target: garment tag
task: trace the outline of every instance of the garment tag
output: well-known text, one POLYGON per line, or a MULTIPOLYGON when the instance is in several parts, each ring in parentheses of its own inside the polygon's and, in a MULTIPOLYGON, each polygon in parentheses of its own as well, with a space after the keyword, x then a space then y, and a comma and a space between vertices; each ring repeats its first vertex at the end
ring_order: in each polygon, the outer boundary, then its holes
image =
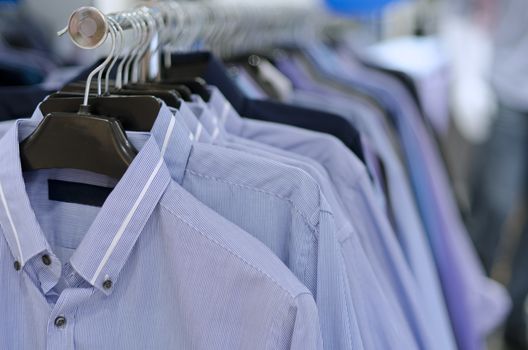
POLYGON ((71 182, 59 180, 54 180, 48 179, 48 186, 49 200, 71 203, 93 206, 102 207, 107 198, 113 189, 111 188, 87 184, 71 182))

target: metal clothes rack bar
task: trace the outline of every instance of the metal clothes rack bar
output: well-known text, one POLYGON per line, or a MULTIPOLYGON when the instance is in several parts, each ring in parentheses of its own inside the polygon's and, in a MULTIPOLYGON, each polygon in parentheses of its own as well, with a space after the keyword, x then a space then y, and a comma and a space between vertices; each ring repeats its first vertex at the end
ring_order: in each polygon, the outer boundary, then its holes
POLYGON ((200 41, 209 49, 225 54, 226 44, 231 50, 250 49, 282 42, 306 40, 324 25, 332 18, 324 10, 310 7, 285 5, 278 6, 213 4, 205 2, 186 2, 164 1, 122 12, 105 15, 93 7, 81 7, 72 13, 68 26, 58 34, 68 32, 74 43, 82 48, 89 49, 96 48, 104 42, 109 31, 111 19, 117 22, 123 31, 135 30, 132 18, 139 13, 156 22, 156 29, 159 34, 160 44, 173 49, 193 49, 188 46, 200 41))
POLYGON ((116 38, 116 33, 133 32, 137 39, 135 48, 128 47, 135 58, 132 75, 134 81, 145 81, 148 77, 152 79, 160 76, 160 55, 163 55, 165 66, 170 66, 170 54, 175 51, 189 51, 197 48, 206 49, 224 57, 276 46, 282 44, 306 42, 322 32, 325 27, 342 20, 319 8, 302 6, 282 5, 278 6, 218 4, 203 2, 158 1, 152 4, 140 6, 130 10, 106 15, 94 7, 82 7, 74 11, 70 17, 67 27, 57 34, 61 35, 67 33, 75 44, 84 49, 93 49, 99 47, 111 33, 116 38))

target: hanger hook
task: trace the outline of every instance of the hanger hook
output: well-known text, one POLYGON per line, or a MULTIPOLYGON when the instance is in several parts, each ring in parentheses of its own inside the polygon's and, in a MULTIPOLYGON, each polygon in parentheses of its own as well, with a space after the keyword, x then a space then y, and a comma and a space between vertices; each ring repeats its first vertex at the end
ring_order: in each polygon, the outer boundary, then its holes
POLYGON ((200 31, 203 24, 203 19, 201 16, 204 14, 200 11, 196 11, 198 5, 197 3, 189 2, 186 6, 182 6, 185 12, 185 21, 186 19, 185 30, 180 31, 183 34, 187 33, 188 34, 183 36, 185 40, 183 40, 180 49, 182 50, 189 49, 193 49, 193 46, 196 42, 200 34, 200 31))
MULTIPOLYGON (((163 49, 167 43, 170 36, 168 32, 168 26, 169 18, 162 8, 158 6, 151 8, 152 13, 152 17, 155 21, 156 25, 156 29, 157 43, 152 50, 150 59, 150 63, 155 62, 156 66, 156 72, 149 70, 149 78, 155 78, 150 76, 150 73, 156 73, 156 80, 161 80, 161 58, 163 54, 163 49)), ((153 66, 149 64, 149 68, 153 66)))
MULTIPOLYGON (((129 58, 136 44, 131 44, 130 47, 122 58, 118 66, 116 76, 116 85, 118 89, 122 88, 123 84, 123 73, 125 65, 129 58)), ((130 23, 132 27, 133 37, 135 43, 135 39, 139 37, 139 24, 135 20, 132 15, 132 14, 127 12, 122 14, 123 18, 130 23)))
POLYGON ((143 6, 139 10, 140 15, 144 21, 146 25, 146 37, 140 48, 137 53, 133 63, 132 73, 132 82, 139 82, 140 70, 140 60, 145 56, 149 49, 153 39, 156 33, 156 22, 153 17, 148 8, 143 6))
MULTIPOLYGON (((100 96, 102 95, 102 78, 103 74, 108 66, 105 66, 103 69, 98 72, 97 77, 97 95, 100 96)), ((111 21, 110 17, 107 16, 108 23, 109 27, 110 30, 114 32, 114 34, 118 31, 115 25, 116 24, 111 21)), ((115 38, 116 46, 117 49, 120 46, 119 41, 117 35, 115 38)), ((113 62, 113 60, 114 56, 112 54, 114 53, 110 53, 113 62)))
POLYGON ((81 111, 85 111, 87 108, 91 82, 94 76, 100 71, 106 67, 111 60, 116 48, 116 35, 113 27, 108 25, 107 21, 105 16, 106 26, 109 30, 111 38, 111 48, 110 53, 104 61, 90 73, 86 81, 86 84, 84 96, 83 105, 81 105, 81 111))
POLYGON ((181 34, 181 30, 183 26, 184 18, 183 12, 179 4, 175 2, 163 2, 162 5, 167 13, 169 18, 168 27, 168 33, 167 37, 168 39, 163 51, 164 51, 164 68, 170 68, 172 64, 171 59, 171 54, 174 49, 177 49, 177 45, 174 44, 181 34))
MULTIPOLYGON (((158 42, 156 46, 153 50, 153 54, 159 52, 161 48, 165 45, 169 36, 167 33, 167 26, 165 20, 165 13, 161 7, 151 7, 151 16, 156 24, 156 30, 158 37, 158 42)), ((168 22, 168 17, 167 20, 168 22)))
POLYGON ((137 11, 133 11, 131 15, 130 19, 136 22, 138 29, 138 40, 132 49, 124 67, 124 76, 123 80, 125 85, 129 83, 130 68, 132 63, 134 60, 135 56, 139 50, 143 43, 145 38, 145 23, 141 19, 137 11))
POLYGON ((117 30, 118 35, 117 38, 119 38, 119 43, 116 54, 115 53, 114 58, 106 70, 105 79, 105 94, 109 94, 109 82, 110 74, 117 61, 121 55, 123 51, 124 45, 124 33, 119 21, 109 16, 109 20, 113 23, 117 30))

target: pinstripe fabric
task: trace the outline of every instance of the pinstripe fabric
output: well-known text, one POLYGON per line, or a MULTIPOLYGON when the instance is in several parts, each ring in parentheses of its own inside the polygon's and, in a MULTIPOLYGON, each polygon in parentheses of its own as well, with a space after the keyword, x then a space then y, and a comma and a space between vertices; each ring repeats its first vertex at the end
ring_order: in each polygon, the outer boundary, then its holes
POLYGON ((184 188, 225 217, 239 225, 266 244, 315 295, 320 317, 325 347, 331 349, 349 349, 358 341, 352 332, 353 328, 347 312, 342 256, 338 249, 332 213, 314 180, 306 173, 300 169, 283 165, 275 161, 263 159, 244 153, 221 149, 217 146, 204 144, 195 144, 187 165, 186 175, 182 183, 184 188))
MULTIPOLYGON (((356 114, 362 118, 359 118, 347 112, 350 108, 351 99, 342 100, 333 97, 332 107, 328 107, 347 117, 357 127, 371 137, 377 152, 383 160, 387 170, 388 188, 388 199, 395 214, 397 234, 409 264, 424 296, 424 307, 432 317, 436 338, 441 349, 452 349, 456 348, 454 337, 446 307, 439 278, 430 247, 427 240, 427 236, 414 201, 412 191, 401 162, 390 145, 390 139, 381 121, 382 116, 372 110, 365 108, 359 101, 355 101, 355 108, 362 111, 356 114)), ((299 93, 296 97, 297 101, 314 107, 317 99, 310 93, 299 93)))
MULTIPOLYGON (((206 203, 210 203, 215 210, 223 210, 222 214, 255 234, 281 257, 301 280, 313 291, 318 304, 326 348, 335 349, 363 349, 361 338, 356 330, 355 315, 346 311, 351 309, 344 273, 341 269, 344 264, 338 248, 333 217, 323 197, 295 197, 295 195, 321 196, 316 182, 300 169, 282 166, 278 163, 261 164, 265 160, 246 153, 233 153, 231 158, 220 158, 222 149, 215 146, 211 146, 215 153, 207 152, 200 162, 204 167, 201 173, 194 171, 189 171, 199 182, 186 182, 194 195, 203 185, 204 179, 214 187, 202 193, 200 198, 206 203), (266 213, 265 220, 269 218, 268 226, 262 227, 262 215, 252 218, 239 218, 239 214, 223 204, 226 199, 241 201, 240 208, 244 207, 248 213, 266 213), (307 183, 302 185, 301 190, 292 187, 292 182, 280 180, 281 176, 287 179, 289 174, 284 171, 299 173, 291 178, 301 176, 307 183), (319 221, 312 230, 312 234, 307 235, 306 219, 319 221), (265 177, 262 169, 273 170, 274 167, 278 172, 265 177), (305 206, 307 204, 319 206, 320 213, 306 214, 318 209, 305 206), (291 220, 291 209, 283 206, 289 202, 296 212, 291 220), (241 198, 233 198, 235 189, 243 194, 241 198), (204 173, 212 173, 211 169, 224 171, 212 176, 204 173), (242 170, 237 175, 230 163, 242 170), (254 169, 258 170, 255 174, 246 169, 254 169), (285 219, 291 221, 289 229, 285 219), (206 163, 209 157, 211 164, 206 163)), ((201 142, 210 142, 210 138, 218 136, 212 127, 210 135, 205 128, 202 132, 201 142)), ((188 119, 181 118, 189 128, 194 129, 195 120, 190 124, 188 119)), ((190 109, 198 113, 197 105, 189 104, 190 109)), ((180 108, 179 113, 184 114, 187 110, 180 108)))
POLYGON ((363 346, 368 349, 389 348, 403 348, 407 349, 418 348, 411 331, 401 312, 391 312, 391 306, 385 296, 386 290, 382 290, 371 265, 365 254, 365 250, 362 246, 357 233, 344 212, 342 203, 330 181, 327 171, 318 163, 310 158, 263 144, 228 134, 218 122, 209 120, 217 117, 205 106, 201 102, 197 101, 203 110, 194 109, 196 113, 200 112, 198 117, 206 129, 212 127, 221 129, 220 136, 216 141, 226 147, 274 159, 286 164, 298 167, 308 172, 313 178, 317 180, 334 213, 339 233, 340 241, 346 243, 341 245, 342 252, 350 262, 350 266, 346 268, 349 279, 349 286, 352 299, 350 303, 354 306, 354 316, 357 320, 358 311, 362 317, 362 322, 369 318, 376 321, 374 325, 364 325, 363 332, 357 331, 361 335, 363 346), (398 325, 397 330, 393 325, 398 325))
POLYGON ((429 349, 436 349, 430 328, 428 328, 429 320, 420 304, 423 302, 418 288, 404 257, 395 235, 385 215, 379 207, 367 173, 364 167, 343 144, 332 136, 310 132, 292 127, 288 128, 264 122, 250 121, 259 128, 244 127, 243 134, 239 134, 251 139, 264 140, 273 145, 306 155, 318 160, 327 170, 359 232, 366 241, 364 246, 370 251, 369 255, 374 260, 380 263, 378 272, 381 276, 385 275, 384 284, 388 290, 392 290, 396 305, 401 306, 402 310, 411 326, 420 348, 429 349))
MULTIPOLYGON (((264 243, 277 255, 314 296, 317 304, 325 349, 355 349, 360 342, 350 311, 352 307, 349 303, 350 298, 344 268, 345 263, 336 234, 333 212, 320 190, 319 184, 307 173, 301 169, 260 157, 214 145, 196 142, 194 132, 187 127, 195 118, 184 103, 175 116, 166 106, 162 108, 151 133, 160 144, 172 119, 176 124, 164 158, 173 179, 199 200, 264 243)), ((38 108, 31 119, 38 121, 43 117, 38 108)))
MULTIPOLYGON (((420 306, 421 298, 415 281, 412 276, 386 217, 378 207, 366 170, 360 162, 338 141, 333 137, 292 127, 240 118, 232 108, 226 107, 221 95, 216 93, 212 89, 214 98, 210 102, 210 106, 222 116, 227 131, 233 134, 281 148, 309 157, 319 162, 327 169, 333 183, 336 187, 344 205, 347 213, 357 229, 364 244, 369 261, 373 264, 374 270, 388 297, 392 299, 390 302, 396 313, 403 313, 405 318, 412 328, 414 337, 421 348, 434 349, 435 345, 428 324, 428 317, 420 306)), ((365 311, 359 319, 365 334, 380 326, 378 319, 372 312, 365 311)), ((400 337, 399 330, 384 333, 389 342, 400 337)))
MULTIPOLYGON (((351 257, 355 265, 360 266, 368 265, 364 252, 351 224, 345 216, 340 203, 331 184, 325 169, 313 160, 268 146, 243 139, 236 140, 236 136, 228 135, 218 121, 217 117, 199 97, 195 96, 195 104, 190 104, 196 116, 204 126, 208 134, 216 135, 214 142, 224 147, 270 159, 304 170, 317 181, 334 214, 340 252, 345 256, 351 257), (344 247, 343 242, 350 242, 348 252, 344 247)), ((355 302, 361 301, 359 290, 368 290, 373 297, 378 296, 378 305, 385 305, 381 291, 374 276, 369 269, 358 269, 354 275, 354 280, 350 281, 351 271, 346 272, 346 278, 344 288, 347 292, 347 313, 353 327, 349 331, 353 335, 352 339, 354 343, 350 344, 353 349, 366 349, 383 348, 388 346, 411 349, 417 346, 405 341, 411 337, 399 337, 402 341, 398 343, 394 342, 390 344, 383 342, 384 336, 372 336, 373 332, 366 334, 361 334, 358 323, 355 302), (355 282, 362 279, 361 287, 355 282)), ((383 315, 380 315, 380 321, 387 322, 391 321, 402 324, 403 320, 396 320, 387 315, 388 308, 383 308, 383 315)))
POLYGON ((353 71, 348 70, 333 53, 321 45, 310 47, 308 54, 314 60, 325 76, 358 89, 371 96, 390 112, 392 120, 395 124, 403 149, 418 205, 435 258, 443 288, 445 298, 458 346, 464 349, 480 349, 484 347, 486 337, 502 322, 510 307, 510 301, 506 291, 500 284, 486 277, 460 216, 450 188, 448 178, 437 148, 425 128, 421 114, 409 93, 398 81, 379 72, 363 68, 353 71))
POLYGON ((116 185, 102 208, 45 200, 46 180, 51 177, 103 186, 114 184, 108 178, 82 171, 50 170, 22 174, 18 157, 18 141, 32 130, 36 123, 20 121, 0 141, 0 190, 2 201, 0 208, 0 270, 3 286, 0 310, 6 317, 0 325, 0 349, 300 349, 320 349, 322 345, 316 307, 311 294, 266 247, 239 228, 207 208, 172 180, 154 139, 140 133, 133 133, 128 136, 140 151, 123 177, 116 185), (61 246, 63 258, 71 249, 70 260, 63 265, 54 251, 61 246), (65 317, 66 323, 60 328, 53 324, 58 315, 65 317), (45 266, 41 257, 45 253, 51 257, 51 265, 45 266), (12 267, 15 260, 21 262, 22 268, 19 272, 12 267), (104 281, 113 281, 110 287, 104 281), (79 240, 77 247, 70 245, 79 240))
POLYGON ((381 157, 384 163, 388 182, 387 195, 394 216, 395 230, 407 260, 423 296, 424 303, 423 307, 430 316, 432 329, 439 349, 452 349, 456 348, 455 340, 433 256, 418 210, 414 202, 414 198, 401 161, 394 151, 394 146, 390 141, 390 137, 383 122, 384 118, 377 110, 364 101, 353 96, 346 95, 341 92, 312 81, 306 73, 291 60, 283 60, 277 64, 280 69, 292 79, 298 89, 293 98, 294 102, 313 108, 327 110, 343 116, 359 130, 370 138, 377 154, 381 157))
POLYGON ((199 121, 211 137, 209 141, 219 145, 223 145, 227 142, 225 129, 223 128, 217 115, 212 111, 208 105, 200 96, 196 95, 192 95, 193 102, 188 104, 191 108, 194 114, 199 121))

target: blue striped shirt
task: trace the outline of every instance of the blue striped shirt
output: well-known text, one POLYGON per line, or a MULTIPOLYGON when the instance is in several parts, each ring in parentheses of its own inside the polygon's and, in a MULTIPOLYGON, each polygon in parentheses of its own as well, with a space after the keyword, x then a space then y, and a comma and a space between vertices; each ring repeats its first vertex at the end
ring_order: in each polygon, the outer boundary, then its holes
MULTIPOLYGON (((374 270, 372 257, 367 257, 365 249, 356 230, 349 219, 325 168, 312 159, 264 144, 245 139, 226 133, 214 112, 202 106, 203 110, 197 116, 211 135, 210 127, 219 129, 218 136, 215 141, 223 146, 274 159, 305 170, 317 180, 334 213, 337 227, 340 232, 343 253, 347 258, 348 264, 345 268, 349 277, 349 286, 356 320, 359 316, 358 325, 358 332, 361 336, 363 345, 366 349, 389 348, 403 348, 407 349, 418 348, 409 326, 402 313, 395 310, 395 306, 386 298, 387 290, 382 288, 374 270)), ((213 102, 216 95, 216 90, 213 94, 213 102)))
MULTIPOLYGON (((277 255, 314 296, 317 305, 325 349, 356 349, 361 342, 351 315, 350 292, 344 269, 345 259, 341 250, 332 210, 321 191, 318 183, 307 173, 301 169, 272 160, 210 144, 195 142, 195 128, 191 131, 186 124, 194 121, 188 120, 188 109, 184 103, 175 116, 164 105, 151 132, 158 144, 162 144, 166 132, 174 122, 173 132, 168 142, 164 158, 172 178, 196 198, 261 241, 277 255)), ((42 115, 37 107, 32 119, 36 121, 41 119, 42 115)))
POLYGON ((296 100, 304 105, 320 108, 330 109, 344 116, 359 129, 370 137, 374 144, 376 150, 384 162, 388 184, 388 200, 392 203, 391 207, 394 211, 397 235, 399 242, 402 247, 410 267, 422 293, 424 302, 423 308, 427 311, 430 317, 437 342, 441 349, 456 349, 456 345, 441 286, 438 274, 424 228, 419 215, 418 209, 414 201, 413 194, 401 162, 390 145, 390 137, 384 127, 382 117, 376 111, 362 106, 359 101, 354 101, 354 108, 361 113, 347 113, 350 109, 351 98, 342 99, 332 96, 326 96, 326 101, 332 101, 331 106, 323 106, 316 101, 321 101, 320 95, 309 93, 296 93, 296 100))
POLYGON ((342 63, 327 48, 318 45, 310 48, 308 53, 327 77, 352 86, 375 98, 380 104, 390 112, 401 142, 418 205, 436 262, 449 314, 458 346, 465 349, 482 349, 488 335, 504 320, 510 307, 510 300, 503 286, 491 279, 486 277, 460 216, 449 183, 447 175, 437 148, 424 125, 422 117, 408 90, 397 80, 376 71, 363 68, 352 73, 343 68, 342 63))
MULTIPOLYGON (((366 250, 367 255, 382 286, 391 308, 387 308, 377 305, 377 299, 367 294, 360 305, 365 305, 365 300, 372 303, 372 309, 365 309, 359 318, 364 334, 374 331, 377 337, 385 337, 387 344, 393 344, 406 337, 415 338, 421 349, 438 349, 429 326, 429 316, 420 305, 423 301, 417 285, 405 260, 395 235, 386 217, 379 206, 365 168, 343 144, 332 136, 283 125, 240 118, 234 109, 230 106, 216 89, 212 89, 213 94, 210 105, 220 117, 220 121, 229 133, 264 143, 312 158, 325 167, 342 200, 347 214, 357 229, 366 250), (389 321, 383 331, 382 312, 390 316, 389 312, 403 320, 395 326, 389 321), (412 328, 412 334, 406 333, 406 323, 412 328), (371 312, 378 309, 378 313, 371 312)), ((350 263, 350 270, 354 269, 350 263)))
POLYGON ((219 349, 322 349, 316 306, 312 295, 266 247, 239 228, 207 208, 173 181, 162 157, 166 144, 160 150, 153 138, 141 133, 133 133, 128 136, 140 151, 120 182, 85 171, 53 169, 22 173, 19 156, 19 142, 33 130, 35 122, 18 121, 0 141, 0 273, 3 283, 0 309, 5 319, 0 325, 0 348, 5 349, 219 349), (80 182, 100 186, 115 186, 101 208, 49 200, 48 179, 80 182))

